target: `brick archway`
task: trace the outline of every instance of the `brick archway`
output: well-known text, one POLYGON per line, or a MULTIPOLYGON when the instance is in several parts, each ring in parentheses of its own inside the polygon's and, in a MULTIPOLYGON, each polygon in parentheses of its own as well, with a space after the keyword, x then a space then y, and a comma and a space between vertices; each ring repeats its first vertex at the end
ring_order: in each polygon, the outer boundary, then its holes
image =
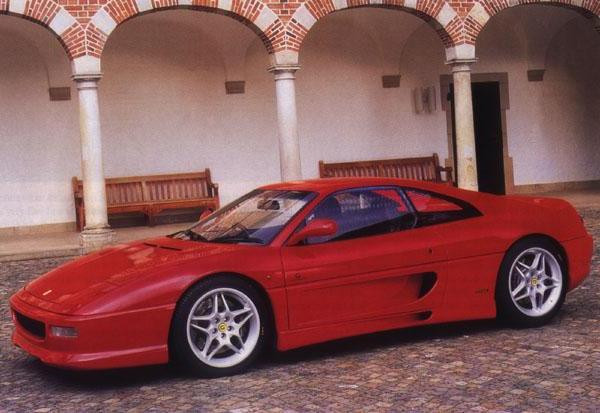
POLYGON ((446 48, 450 48, 461 43, 463 24, 461 17, 448 1, 441 0, 308 0, 297 8, 287 24, 286 37, 286 48, 295 51, 299 51, 303 41, 309 31, 316 22, 331 13, 341 10, 362 7, 373 7, 399 10, 415 15, 428 23, 435 29, 446 48))
POLYGON ((163 10, 182 9, 187 9, 220 14, 230 17, 249 27, 259 36, 268 52, 272 53, 277 50, 275 41, 283 32, 283 24, 275 12, 259 0, 132 0, 109 0, 104 6, 97 10, 90 20, 85 29, 86 37, 86 54, 99 58, 103 52, 107 39, 116 27, 126 21, 140 15, 163 10))
POLYGON ((269 53, 287 50, 295 52, 299 50, 306 35, 316 21, 335 11, 359 7, 375 7, 401 10, 416 15, 429 23, 437 32, 446 48, 462 45, 474 46, 478 36, 491 17, 508 8, 532 4, 539 4, 572 9, 589 18, 596 18, 596 27, 600 27, 600 2, 595 0, 466 0, 461 3, 448 0, 309 0, 299 4, 275 0, 271 8, 262 0, 109 0, 98 5, 90 4, 90 0, 81 0, 79 6, 64 6, 55 0, 0 0, 0 14, 8 14, 27 19, 45 27, 57 37, 71 59, 86 55, 100 57, 109 35, 119 24, 138 15, 155 11, 178 8, 191 9, 226 15, 239 21, 249 27, 260 37, 269 53))
POLYGON ((5 14, 25 19, 31 21, 44 27, 52 33, 62 45, 71 60, 79 55, 85 54, 84 31, 80 23, 61 5, 53 0, 48 0, 39 5, 33 0, 0 0, 0 15, 5 14))
POLYGON ((478 36, 492 17, 506 9, 511 8, 529 5, 542 5, 556 7, 560 7, 576 11, 586 18, 590 19, 595 18, 600 14, 600 3, 596 0, 495 0, 482 0, 475 2, 464 19, 464 25, 465 29, 463 35, 466 43, 475 44, 478 36))

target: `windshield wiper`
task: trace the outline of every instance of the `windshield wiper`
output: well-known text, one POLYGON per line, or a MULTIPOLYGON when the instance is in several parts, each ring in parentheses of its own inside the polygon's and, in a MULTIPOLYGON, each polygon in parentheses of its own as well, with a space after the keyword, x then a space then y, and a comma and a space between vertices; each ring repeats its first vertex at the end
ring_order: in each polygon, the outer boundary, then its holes
POLYGON ((252 237, 250 231, 240 221, 221 233, 221 235, 211 239, 211 242, 234 243, 243 243, 243 242, 259 244, 264 245, 264 241, 260 238, 252 237), (238 229, 239 231, 231 235, 226 235, 234 229, 238 229))
POLYGON ((201 235, 191 229, 187 229, 180 231, 173 234, 170 236, 176 236, 181 235, 186 236, 192 241, 208 242, 208 239, 201 235))
POLYGON ((211 242, 230 243, 252 243, 257 244, 264 245, 264 241, 258 238, 246 236, 235 235, 233 236, 223 236, 211 239, 211 242))

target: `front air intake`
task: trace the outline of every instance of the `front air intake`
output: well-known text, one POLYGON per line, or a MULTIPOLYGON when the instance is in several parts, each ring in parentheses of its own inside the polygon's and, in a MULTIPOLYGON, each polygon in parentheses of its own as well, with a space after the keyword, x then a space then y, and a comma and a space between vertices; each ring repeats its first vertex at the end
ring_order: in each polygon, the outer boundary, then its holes
POLYGON ((46 333, 45 324, 39 321, 28 317, 18 312, 13 310, 17 321, 20 326, 28 332, 34 336, 41 338, 45 338, 46 333))

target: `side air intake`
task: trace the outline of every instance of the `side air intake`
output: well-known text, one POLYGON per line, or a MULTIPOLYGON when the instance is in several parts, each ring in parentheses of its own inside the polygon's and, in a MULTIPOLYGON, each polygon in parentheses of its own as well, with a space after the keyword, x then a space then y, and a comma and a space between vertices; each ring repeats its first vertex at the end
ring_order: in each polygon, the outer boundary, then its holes
POLYGON ((420 274, 421 278, 421 285, 418 297, 419 299, 424 297, 426 295, 432 290, 435 285, 437 281, 437 275, 431 272, 420 274))

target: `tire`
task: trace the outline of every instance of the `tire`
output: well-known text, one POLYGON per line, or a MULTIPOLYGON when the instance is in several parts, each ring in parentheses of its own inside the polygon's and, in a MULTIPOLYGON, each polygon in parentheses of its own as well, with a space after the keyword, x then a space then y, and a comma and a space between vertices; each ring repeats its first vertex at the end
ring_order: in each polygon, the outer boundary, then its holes
POLYGON ((237 374, 248 368, 257 358, 265 346, 271 323, 266 303, 260 293, 252 284, 234 276, 220 275, 204 280, 195 285, 182 296, 173 315, 170 333, 169 348, 171 359, 180 367, 191 374, 202 377, 219 377, 237 374))
POLYGON ((506 254, 501 264, 496 287, 496 301, 499 318, 516 327, 537 327, 547 324, 557 313, 563 305, 567 289, 567 269, 563 257, 557 248, 550 240, 539 237, 532 237, 520 241, 513 245, 506 254))

